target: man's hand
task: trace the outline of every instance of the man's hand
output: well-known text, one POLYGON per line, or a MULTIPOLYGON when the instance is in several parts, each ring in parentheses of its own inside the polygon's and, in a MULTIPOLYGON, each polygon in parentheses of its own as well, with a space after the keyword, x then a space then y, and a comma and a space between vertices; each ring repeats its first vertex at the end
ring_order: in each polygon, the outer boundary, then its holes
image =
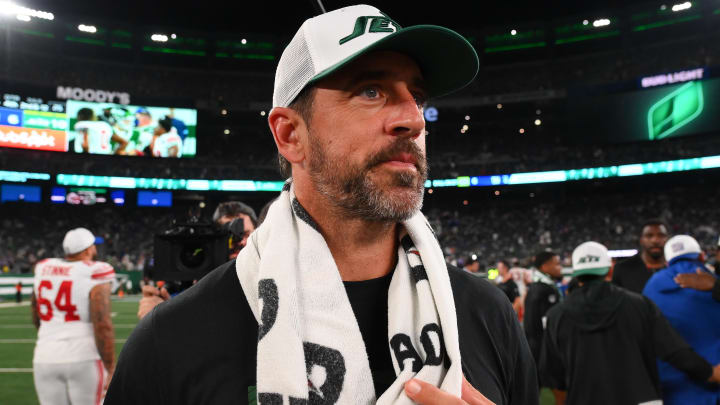
POLYGON ((713 383, 720 384, 720 364, 713 366, 713 373, 711 377, 710 377, 708 381, 713 383))
POLYGON ((415 402, 422 405, 495 405, 474 388, 470 384, 465 378, 463 378, 461 398, 449 394, 432 385, 417 379, 411 379, 405 385, 405 392, 407 396, 415 402))
POLYGON ((683 288, 690 288, 701 291, 711 291, 716 281, 715 277, 711 274, 705 272, 698 268, 696 274, 686 273, 679 274, 675 276, 674 281, 683 288))
POLYGON ((139 301, 138 318, 141 319, 147 314, 156 306, 161 303, 168 300, 170 298, 169 294, 165 288, 159 289, 153 286, 146 285, 142 288, 143 298, 139 301))

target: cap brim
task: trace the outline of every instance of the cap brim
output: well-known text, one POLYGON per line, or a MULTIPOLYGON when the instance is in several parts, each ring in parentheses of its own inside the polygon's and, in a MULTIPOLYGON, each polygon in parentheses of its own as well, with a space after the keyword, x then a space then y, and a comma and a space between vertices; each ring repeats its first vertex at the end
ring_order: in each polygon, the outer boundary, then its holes
POLYGON ((597 276, 606 275, 609 271, 609 267, 601 267, 599 268, 594 268, 575 270, 573 272, 573 277, 583 275, 599 275, 597 276))
POLYGON ((418 25, 402 29, 383 38, 319 73, 307 84, 313 83, 336 72, 346 66, 359 57, 373 51, 394 51, 406 54, 415 60, 421 70, 424 81, 427 85, 428 96, 437 97, 451 93, 460 89, 472 82, 479 70, 479 58, 473 46, 463 37, 454 31, 443 27, 431 25, 418 25))

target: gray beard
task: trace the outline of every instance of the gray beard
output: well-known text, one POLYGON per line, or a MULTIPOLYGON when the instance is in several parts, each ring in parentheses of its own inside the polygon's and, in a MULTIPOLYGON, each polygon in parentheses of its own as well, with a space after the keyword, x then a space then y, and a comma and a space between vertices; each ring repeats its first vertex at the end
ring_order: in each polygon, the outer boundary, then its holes
POLYGON ((328 158, 319 142, 310 134, 311 150, 309 158, 309 172, 316 189, 348 218, 360 219, 377 222, 400 222, 408 219, 422 208, 424 193, 424 183, 427 176, 427 171, 424 157, 416 146, 411 142, 391 148, 389 152, 385 152, 371 158, 364 168, 348 167, 328 158), (401 195, 385 190, 371 180, 370 171, 373 167, 382 162, 385 156, 397 149, 413 153, 418 161, 418 173, 403 171, 393 174, 391 186, 404 188, 401 195))

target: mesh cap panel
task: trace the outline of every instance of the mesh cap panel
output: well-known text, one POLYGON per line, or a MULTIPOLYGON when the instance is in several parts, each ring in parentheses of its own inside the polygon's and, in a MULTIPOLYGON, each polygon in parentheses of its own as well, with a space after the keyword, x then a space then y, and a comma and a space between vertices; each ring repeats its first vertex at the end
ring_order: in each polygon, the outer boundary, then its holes
POLYGON ((298 31, 284 51, 280 59, 276 72, 273 99, 273 107, 288 107, 306 85, 316 74, 314 65, 306 38, 305 29, 305 24, 298 31))

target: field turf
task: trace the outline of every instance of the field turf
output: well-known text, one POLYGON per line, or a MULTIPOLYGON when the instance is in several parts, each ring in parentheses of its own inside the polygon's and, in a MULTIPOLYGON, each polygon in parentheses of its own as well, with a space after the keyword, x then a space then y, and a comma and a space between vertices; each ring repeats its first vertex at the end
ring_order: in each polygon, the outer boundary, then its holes
MULTIPOLYGON (((8 306, 7 302, 0 305, 0 404, 7 405, 34 405, 38 404, 33 381, 32 368, 32 358, 37 332, 31 321, 30 308, 26 300, 21 306, 8 306)), ((115 326, 116 346, 116 357, 119 353, 125 341, 135 326, 138 320, 136 315, 139 296, 131 297, 121 299, 113 299, 112 305, 113 321, 115 326)))

